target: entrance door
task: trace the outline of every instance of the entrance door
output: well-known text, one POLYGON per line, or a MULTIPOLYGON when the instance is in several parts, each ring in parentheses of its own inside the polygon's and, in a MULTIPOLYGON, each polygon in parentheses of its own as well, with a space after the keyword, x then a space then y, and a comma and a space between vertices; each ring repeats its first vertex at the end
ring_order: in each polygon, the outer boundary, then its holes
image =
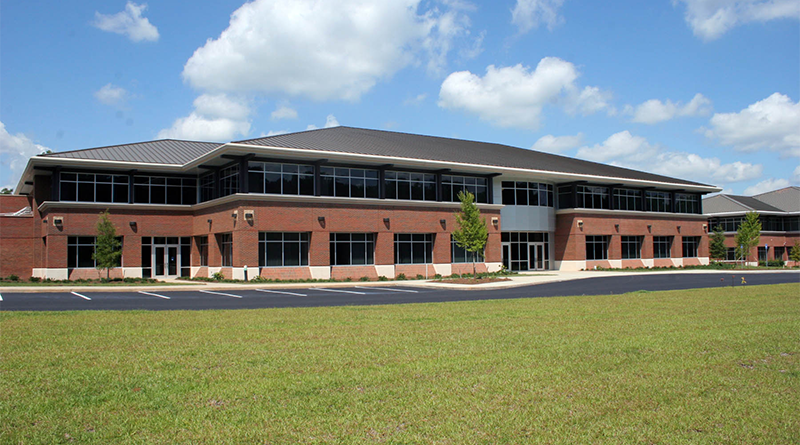
POLYGON ((178 253, 178 246, 169 246, 167 249, 167 259, 166 257, 167 263, 168 275, 173 276, 177 276, 178 274, 177 267, 178 261, 177 257, 178 253))
POLYGON ((173 240, 177 241, 177 238, 154 238, 152 253, 153 276, 162 278, 171 277, 177 277, 179 274, 180 255, 181 253, 180 244, 169 242, 173 240))
POLYGON ((530 259, 529 268, 531 270, 545 270, 545 247, 544 243, 529 243, 528 245, 530 253, 529 258, 530 259))
POLYGON ((509 270, 513 271, 544 270, 549 269, 548 234, 536 232, 503 232, 501 235, 501 241, 503 264, 509 270))
POLYGON ((165 276, 165 247, 161 246, 156 246, 153 253, 154 275, 157 276, 165 276))

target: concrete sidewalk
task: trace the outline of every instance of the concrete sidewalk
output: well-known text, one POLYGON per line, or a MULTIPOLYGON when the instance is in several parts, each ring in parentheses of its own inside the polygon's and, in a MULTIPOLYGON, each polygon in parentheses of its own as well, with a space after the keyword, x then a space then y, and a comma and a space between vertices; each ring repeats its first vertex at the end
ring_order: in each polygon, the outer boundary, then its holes
POLYGON ((169 283, 181 283, 173 285, 119 286, 84 286, 78 285, 52 286, 0 286, 0 293, 88 292, 186 291, 191 290, 201 290, 268 289, 291 289, 320 287, 385 286, 395 286, 471 290, 483 290, 500 289, 591 278, 669 274, 705 274, 734 275, 739 276, 754 273, 796 273, 800 279, 800 269, 776 270, 720 270, 700 269, 686 270, 676 269, 659 271, 553 271, 525 272, 508 276, 509 281, 492 282, 478 285, 455 284, 430 280, 380 281, 364 282, 360 281, 340 282, 274 283, 256 283, 252 284, 205 282, 194 282, 179 280, 170 280, 169 283))

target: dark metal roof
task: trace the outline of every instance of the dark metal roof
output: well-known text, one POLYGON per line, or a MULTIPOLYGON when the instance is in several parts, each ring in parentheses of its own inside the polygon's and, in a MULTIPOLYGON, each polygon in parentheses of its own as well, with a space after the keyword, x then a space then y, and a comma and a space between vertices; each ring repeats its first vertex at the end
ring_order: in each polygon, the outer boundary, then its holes
POLYGON ((783 212, 783 210, 763 202, 753 197, 742 196, 734 195, 726 195, 731 199, 735 200, 743 205, 756 211, 783 212))
POLYGON ((112 161, 183 165, 222 145, 218 143, 164 139, 159 140, 119 145, 86 149, 52 153, 43 156, 49 157, 112 161))
POLYGON ((703 200, 704 213, 709 214, 743 212, 753 211, 766 212, 784 212, 784 210, 765 203, 754 197, 740 196, 736 195, 720 194, 703 200))
POLYGON ((787 212, 800 212, 800 187, 792 186, 764 193, 759 195, 755 195, 754 198, 773 206, 781 209, 787 212))
POLYGON ((703 184, 624 168, 499 144, 445 138, 386 131, 364 129, 340 126, 331 128, 314 130, 239 141, 235 143, 252 145, 325 151, 380 156, 385 156, 446 162, 455 162, 478 165, 539 170, 553 172, 669 183, 679 185, 710 186, 703 184))

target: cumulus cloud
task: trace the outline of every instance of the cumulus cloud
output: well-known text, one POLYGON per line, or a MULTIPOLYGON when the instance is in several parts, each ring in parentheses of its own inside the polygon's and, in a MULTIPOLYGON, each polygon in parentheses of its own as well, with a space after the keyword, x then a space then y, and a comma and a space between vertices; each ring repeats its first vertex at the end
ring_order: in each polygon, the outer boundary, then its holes
POLYGON ((559 15, 559 9, 562 5, 564 0, 518 0, 512 12, 512 23, 518 27, 520 33, 523 34, 542 25, 546 25, 548 29, 552 31, 556 26, 562 24, 564 21, 563 17, 559 15))
POLYGON ((791 184, 788 180, 780 178, 779 179, 773 178, 769 178, 756 184, 746 188, 744 191, 744 195, 750 196, 757 195, 768 192, 788 187, 791 184))
POLYGON ((664 147, 651 144, 643 137, 633 135, 628 131, 623 131, 612 135, 603 143, 580 148, 577 153, 578 158, 607 163, 635 169, 648 171, 667 176, 714 183, 726 183, 743 181, 755 179, 761 176, 763 169, 761 164, 744 163, 739 161, 725 164, 715 157, 705 158, 692 153, 669 151, 664 147))
POLYGON ((590 114, 609 107, 608 103, 609 95, 595 87, 587 87, 581 90, 576 83, 579 73, 572 63, 553 57, 542 58, 534 71, 520 64, 515 66, 498 68, 493 65, 487 67, 485 76, 481 77, 468 71, 454 72, 445 79, 440 88, 438 105, 443 108, 461 110, 477 115, 481 119, 502 127, 513 127, 536 130, 540 125, 542 110, 546 104, 560 104, 566 112, 590 114))
POLYGON ((284 106, 279 106, 276 110, 271 113, 271 117, 273 120, 286 119, 297 119, 298 115, 297 111, 287 106, 283 105, 284 106))
POLYGON ((11 171, 11 175, 7 180, 8 183, 1 187, 12 189, 16 186, 25 167, 29 158, 49 150, 47 147, 36 143, 22 133, 14 135, 10 134, 6 129, 4 123, 0 122, 0 164, 6 167, 11 171))
POLYGON ((94 93, 94 97, 101 103, 114 107, 120 107, 126 102, 129 96, 128 92, 124 88, 112 85, 110 82, 94 93))
POLYGON ((96 27, 104 31, 125 35, 133 42, 147 41, 156 42, 159 38, 159 34, 157 28, 150 23, 148 19, 142 16, 142 12, 147 8, 146 4, 138 5, 132 2, 128 2, 123 11, 115 14, 108 15, 95 12, 95 20, 92 24, 96 27))
POLYGON ((792 182, 796 184, 800 184, 800 165, 798 165, 794 170, 792 176, 792 182))
POLYGON ((694 35, 706 41, 710 41, 718 38, 733 27, 750 22, 763 22, 783 18, 800 18, 800 3, 796 0, 673 0, 673 4, 684 3, 686 7, 685 19, 693 31, 694 35))
POLYGON ((245 136, 249 133, 251 124, 248 119, 250 112, 249 105, 245 99, 230 96, 223 94, 203 94, 194 100, 194 110, 187 116, 176 120, 170 128, 161 130, 158 134, 158 138, 167 138, 224 142, 233 139, 238 135, 245 136))
POLYGON ((245 4, 232 14, 229 25, 216 39, 210 39, 194 53, 184 66, 183 77, 191 86, 206 91, 261 93, 277 92, 319 100, 339 100, 356 101, 378 82, 389 77, 406 66, 424 62, 430 71, 441 70, 456 38, 468 38, 470 6, 452 0, 422 11, 419 0, 388 0, 377 2, 366 0, 344 0, 339 2, 256 0, 245 4))
POLYGON ((705 130, 705 135, 710 138, 717 138, 721 144, 731 146, 740 151, 747 152, 755 152, 763 149, 780 152, 784 155, 800 157, 800 102, 794 102, 788 97, 779 93, 775 93, 767 98, 750 105, 745 109, 737 113, 720 113, 714 114, 710 121, 711 128, 705 130))
POLYGON ((560 136, 546 135, 537 140, 531 148, 532 150, 554 153, 561 153, 579 146, 583 143, 583 133, 578 133, 577 135, 571 136, 560 136))
MULTIPOLYGON (((339 122, 333 114, 329 114, 326 119, 326 123, 323 126, 323 128, 330 128, 340 126, 339 122)), ((311 124, 309 124, 306 129, 307 130, 312 130, 320 128, 315 125, 311 124)))
POLYGON ((404 100, 403 104, 409 106, 409 105, 413 105, 414 106, 419 105, 423 102, 424 102, 427 97, 427 93, 423 93, 411 98, 407 98, 409 99, 404 100))
POLYGON ((711 111, 711 101, 698 92, 688 104, 682 106, 681 102, 674 103, 668 99, 665 103, 657 99, 651 99, 639 105, 634 109, 630 107, 630 111, 633 115, 632 121, 640 123, 653 124, 669 120, 678 117, 708 115, 711 111))

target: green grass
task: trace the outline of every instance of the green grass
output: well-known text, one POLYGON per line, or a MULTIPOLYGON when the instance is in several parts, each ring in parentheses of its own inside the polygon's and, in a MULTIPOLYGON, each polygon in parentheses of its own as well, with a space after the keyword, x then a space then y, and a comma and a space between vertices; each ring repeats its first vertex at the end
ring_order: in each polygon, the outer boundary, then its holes
POLYGON ((800 287, 784 285, 661 292, 640 292, 625 295, 358 307, 219 311, 127 312, 0 313, 0 443, 296 443, 493 444, 516 443, 778 444, 797 443, 800 433, 800 287))

